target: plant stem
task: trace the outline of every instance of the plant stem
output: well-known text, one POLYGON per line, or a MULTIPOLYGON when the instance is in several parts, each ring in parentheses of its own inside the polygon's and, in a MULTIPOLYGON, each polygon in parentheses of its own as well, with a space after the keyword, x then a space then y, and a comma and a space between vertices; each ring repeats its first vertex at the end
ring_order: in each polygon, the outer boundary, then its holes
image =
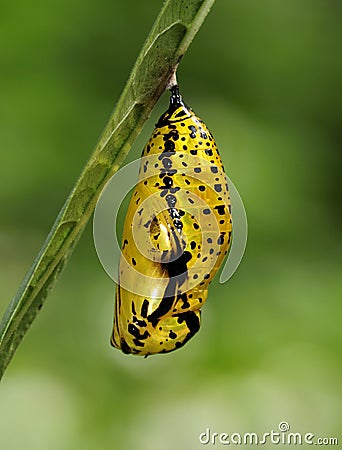
POLYGON ((66 201, 36 259, 21 285, 15 297, 9 305, 0 325, 0 379, 4 372, 20 343, 42 306, 49 292, 58 278, 94 209, 99 196, 105 184, 119 168, 161 94, 163 93, 181 58, 186 52, 192 40, 199 29, 215 0, 166 0, 140 53, 120 98, 90 158, 66 201))

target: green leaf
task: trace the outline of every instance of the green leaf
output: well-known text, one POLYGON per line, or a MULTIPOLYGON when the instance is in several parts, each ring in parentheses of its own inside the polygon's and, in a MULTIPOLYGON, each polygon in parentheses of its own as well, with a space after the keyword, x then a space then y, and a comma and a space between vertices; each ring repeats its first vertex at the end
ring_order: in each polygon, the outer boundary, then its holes
POLYGON ((163 93, 181 58, 185 53, 215 0, 166 0, 139 55, 123 92, 91 156, 57 218, 40 252, 7 310, 0 324, 0 379, 22 339, 41 308, 49 292, 58 278, 95 207, 98 198, 105 184, 119 168, 161 94, 163 93))

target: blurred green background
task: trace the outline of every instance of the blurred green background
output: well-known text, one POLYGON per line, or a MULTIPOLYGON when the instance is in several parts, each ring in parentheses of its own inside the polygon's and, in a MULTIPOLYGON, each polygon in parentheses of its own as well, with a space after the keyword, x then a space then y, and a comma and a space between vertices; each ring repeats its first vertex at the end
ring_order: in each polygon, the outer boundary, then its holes
MULTIPOLYGON (((201 332, 178 352, 146 358, 125 356, 109 346, 113 309, 114 286, 103 270, 95 254, 90 223, 64 273, 12 361, 0 387, 0 450, 142 449, 202 449, 198 437, 208 426, 212 432, 269 432, 285 419, 293 431, 340 437, 342 409, 341 245, 340 234, 341 154, 338 147, 341 135, 341 2, 337 0, 291 0, 284 2, 269 0, 218 0, 181 64, 178 75, 185 101, 204 119, 216 138, 228 173, 244 199, 249 221, 249 239, 243 262, 232 279, 224 285, 214 283, 203 311, 201 332)), ((0 26, 0 196, 1 210, 0 249, 0 310, 2 314, 32 262, 102 130, 118 98, 144 40, 160 8, 162 0, 144 2, 59 0, 5 2, 1 3, 0 26)), ((157 119, 169 102, 165 93, 129 156, 129 160, 137 158, 157 119)))

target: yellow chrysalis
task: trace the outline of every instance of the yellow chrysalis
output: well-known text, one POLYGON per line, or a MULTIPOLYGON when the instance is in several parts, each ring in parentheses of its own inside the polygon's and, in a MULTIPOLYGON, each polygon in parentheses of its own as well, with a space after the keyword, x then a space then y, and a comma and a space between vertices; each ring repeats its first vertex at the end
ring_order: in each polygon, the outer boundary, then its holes
POLYGON ((207 297, 209 284, 217 272, 230 246, 232 229, 230 202, 227 182, 219 152, 212 135, 205 125, 183 101, 177 86, 172 86, 169 109, 161 116, 151 137, 143 151, 139 180, 133 193, 124 224, 122 252, 119 271, 119 283, 117 287, 114 322, 111 344, 124 352, 146 356, 152 354, 170 352, 182 346, 200 329, 200 310, 207 297))

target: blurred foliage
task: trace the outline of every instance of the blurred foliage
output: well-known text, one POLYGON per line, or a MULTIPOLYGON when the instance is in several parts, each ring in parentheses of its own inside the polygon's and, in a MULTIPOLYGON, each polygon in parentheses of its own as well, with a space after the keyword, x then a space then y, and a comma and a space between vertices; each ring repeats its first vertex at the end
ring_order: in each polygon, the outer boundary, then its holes
MULTIPOLYGON (((178 77, 185 100, 206 121, 216 138, 229 175, 239 189, 247 210, 250 232, 246 254, 238 271, 227 284, 214 283, 203 311, 203 323, 200 333, 180 351, 145 359, 125 356, 109 346, 113 307, 114 286, 100 266, 93 246, 91 225, 86 230, 69 265, 40 316, 22 344, 6 374, 0 389, 0 449, 55 450, 120 448, 201 449, 198 437, 206 428, 226 433, 276 430, 280 421, 288 420, 292 431, 312 432, 319 436, 341 436, 341 309, 340 170, 341 90, 342 62, 340 55, 342 4, 337 0, 244 1, 228 0, 216 4, 180 66, 178 77)), ((0 146, 1 150, 0 309, 2 314, 36 254, 108 118, 162 2, 87 1, 5 2, 0 7, 0 146)), ((168 103, 167 94, 161 100, 127 159, 138 158, 155 122, 168 103)))

